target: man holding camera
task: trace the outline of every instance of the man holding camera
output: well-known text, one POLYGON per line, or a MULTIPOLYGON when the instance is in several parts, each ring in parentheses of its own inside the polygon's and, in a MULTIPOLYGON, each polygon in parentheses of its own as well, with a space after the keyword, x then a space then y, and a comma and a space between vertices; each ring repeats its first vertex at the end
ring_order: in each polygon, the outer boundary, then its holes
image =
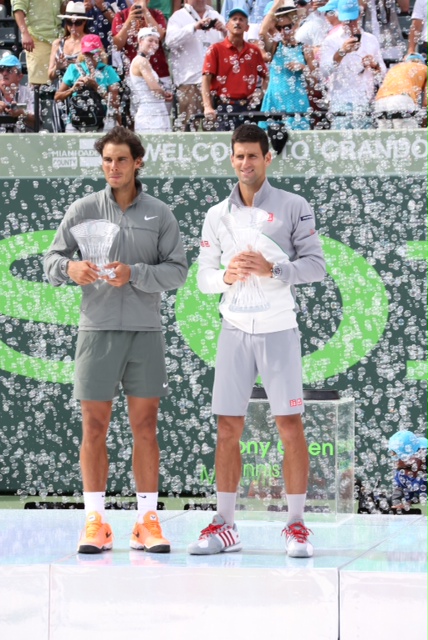
POLYGON ((34 95, 30 85, 20 85, 23 76, 21 68, 21 64, 17 57, 11 54, 6 54, 0 60, 0 132, 25 132, 29 127, 30 131, 34 126, 35 121, 34 112, 34 95))
MULTIPOLYGON (((126 71, 129 71, 129 65, 137 54, 138 50, 138 43, 137 34, 140 29, 146 27, 150 27, 154 29, 159 33, 160 41, 164 40, 167 23, 165 17, 160 11, 148 8, 149 0, 136 0, 130 7, 118 12, 115 16, 112 23, 112 28, 113 44, 116 49, 123 52, 126 71)), ((165 54, 161 44, 155 55, 151 57, 150 62, 152 66, 161 79, 165 78, 169 78, 169 70, 165 54)))
POLYGON ((379 43, 375 36, 362 30, 359 23, 360 8, 357 0, 339 0, 337 10, 339 24, 328 35, 321 46, 320 65, 320 72, 328 81, 328 97, 330 105, 331 129, 367 129, 373 126, 371 114, 371 103, 386 71, 379 43))
POLYGON ((172 15, 168 23, 165 42, 171 53, 171 62, 173 79, 176 86, 179 112, 178 127, 182 130, 189 130, 194 127, 188 122, 195 114, 203 112, 203 107, 201 91, 202 69, 206 52, 211 45, 222 41, 226 34, 226 30, 223 19, 219 13, 206 4, 206 0, 190 0, 183 7, 172 15))

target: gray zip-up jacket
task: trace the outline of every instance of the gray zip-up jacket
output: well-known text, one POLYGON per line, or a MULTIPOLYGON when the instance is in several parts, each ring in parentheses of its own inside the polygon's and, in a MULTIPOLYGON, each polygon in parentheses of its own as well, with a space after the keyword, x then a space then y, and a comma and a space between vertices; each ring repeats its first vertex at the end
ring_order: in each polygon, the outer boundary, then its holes
POLYGON ((59 227, 54 240, 44 259, 44 267, 47 278, 52 285, 58 286, 69 280, 63 271, 65 262, 73 258, 78 250, 78 246, 70 228, 88 219, 106 219, 119 225, 120 229, 113 243, 110 253, 110 260, 128 264, 131 268, 131 282, 119 288, 112 287, 103 281, 99 286, 87 285, 82 287, 82 299, 79 329, 86 330, 160 331, 162 326, 160 312, 161 292, 181 287, 186 279, 188 267, 177 221, 166 204, 143 192, 141 183, 137 181, 138 195, 124 213, 115 201, 109 184, 104 190, 87 196, 74 202, 67 211, 59 227))
POLYGON ((292 285, 320 281, 325 277, 325 263, 321 244, 315 226, 315 216, 308 202, 301 196, 272 187, 266 179, 259 191, 255 194, 253 205, 267 212, 269 216, 262 229, 262 233, 257 248, 267 260, 281 266, 283 275, 279 278, 260 278, 260 284, 270 305, 269 309, 255 313, 244 313, 232 312, 229 308, 237 285, 228 285, 223 281, 224 271, 237 251, 231 236, 221 218, 229 211, 229 201, 239 207, 244 207, 237 184, 229 198, 211 208, 208 212, 203 225, 201 245, 198 263, 198 285, 202 292, 211 294, 218 293, 223 294, 220 304, 220 313, 229 323, 247 333, 267 333, 293 328, 297 325, 292 285))

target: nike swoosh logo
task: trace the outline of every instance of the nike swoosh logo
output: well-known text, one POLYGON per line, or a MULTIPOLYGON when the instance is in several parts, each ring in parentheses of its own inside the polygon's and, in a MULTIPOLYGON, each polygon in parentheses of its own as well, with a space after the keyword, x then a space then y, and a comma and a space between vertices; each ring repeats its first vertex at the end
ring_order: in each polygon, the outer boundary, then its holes
POLYGON ((112 537, 110 536, 113 534, 109 533, 106 533, 106 538, 112 537))
POLYGON ((168 383, 163 383, 162 387, 163 385, 163 388, 167 388, 168 387, 168 383))
POLYGON ((154 219, 158 217, 159 216, 151 216, 153 217, 144 216, 144 218, 146 221, 154 219))

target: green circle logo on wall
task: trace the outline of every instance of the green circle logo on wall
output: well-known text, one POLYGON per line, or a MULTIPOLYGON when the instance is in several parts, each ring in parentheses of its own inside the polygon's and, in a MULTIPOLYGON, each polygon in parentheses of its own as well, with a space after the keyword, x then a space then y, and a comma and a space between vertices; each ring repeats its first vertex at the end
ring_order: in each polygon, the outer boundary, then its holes
MULTIPOLYGON (((388 302, 385 288, 379 275, 364 259, 346 245, 326 237, 321 237, 328 270, 340 291, 343 304, 343 317, 338 329, 324 347, 303 357, 304 383, 320 381, 345 371, 369 353, 377 343, 384 330, 388 314, 388 302)), ((16 278, 9 269, 14 261, 43 253, 51 244, 56 231, 40 231, 13 236, 0 242, 0 312, 6 316, 37 322, 78 326, 81 292, 79 287, 53 287, 47 283, 35 282, 16 278)), ((185 286, 177 291, 176 317, 184 339, 201 360, 212 366, 215 361, 217 341, 221 325, 218 309, 219 296, 205 295, 198 290, 196 279, 197 263, 191 266, 185 286)), ((73 361, 61 361, 47 360, 21 353, 0 341, 0 368, 5 371, 40 380, 69 384, 73 379, 74 365, 73 361)))
MULTIPOLYGON (((43 323, 49 323, 78 326, 81 295, 80 287, 67 286, 54 288, 47 283, 37 282, 16 278, 10 270, 11 264, 15 261, 44 253, 50 247, 56 231, 38 231, 13 236, 0 242, 0 313, 6 316, 43 323)), ((2 370, 43 381, 69 383, 73 381, 74 361, 54 361, 35 357, 19 352, 0 341, 0 366, 2 370)))

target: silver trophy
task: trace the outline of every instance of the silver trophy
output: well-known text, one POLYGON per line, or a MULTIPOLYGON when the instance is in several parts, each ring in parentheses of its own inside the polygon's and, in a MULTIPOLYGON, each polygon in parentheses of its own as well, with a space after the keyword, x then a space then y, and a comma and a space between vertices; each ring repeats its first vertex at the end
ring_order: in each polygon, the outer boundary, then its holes
POLYGON ((104 267, 110 262, 109 253, 114 240, 119 231, 120 227, 116 224, 104 219, 93 220, 89 219, 71 228, 71 232, 76 240, 80 250, 83 260, 87 260, 95 264, 100 269, 99 276, 109 276, 110 280, 116 277, 114 269, 105 269, 104 267))
MULTIPOLYGON (((264 210, 253 207, 238 207, 233 205, 229 208, 229 212, 221 218, 226 227, 233 239, 237 253, 244 251, 257 251, 257 246, 263 225, 268 220, 269 214, 264 210)), ((234 286, 235 290, 232 300, 229 306, 230 311, 241 313, 253 313, 267 310, 270 306, 260 286, 260 278, 252 273, 245 281, 237 281, 234 286)))

